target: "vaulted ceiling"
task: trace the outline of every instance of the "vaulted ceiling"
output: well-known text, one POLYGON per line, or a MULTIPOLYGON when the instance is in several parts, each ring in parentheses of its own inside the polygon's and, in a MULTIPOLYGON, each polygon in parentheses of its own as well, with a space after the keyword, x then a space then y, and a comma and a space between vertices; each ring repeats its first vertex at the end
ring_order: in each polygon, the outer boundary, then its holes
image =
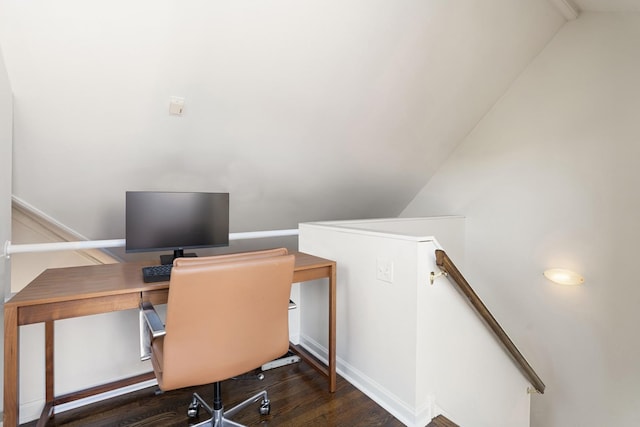
POLYGON ((454 148, 475 125, 566 21, 549 0, 431 1, 352 0, 347 2, 253 1, 188 2, 124 1, 90 3, 74 0, 24 2, 7 0, 0 1, 0 40, 15 99, 13 195, 89 238, 123 238, 125 190, 230 191, 232 231, 245 231, 296 227, 299 221, 394 216, 400 213, 454 148), (185 99, 183 116, 170 116, 167 106, 172 95, 185 99))
POLYGON ((580 10, 596 12, 636 12, 640 11, 640 2, 637 0, 557 0, 560 1, 572 1, 580 10))
POLYGON ((74 0, 24 2, 1 0, 0 42, 15 99, 13 195, 89 238, 122 238, 125 190, 230 191, 232 231, 295 227, 300 222, 312 220, 396 216, 413 198, 440 165, 566 21, 560 11, 577 4, 578 10, 636 9, 638 0, 505 0, 448 2, 404 0, 394 2, 359 0, 344 2, 189 2, 122 1, 90 3, 74 0), (168 102, 173 95, 186 100, 182 117, 168 115, 168 102))

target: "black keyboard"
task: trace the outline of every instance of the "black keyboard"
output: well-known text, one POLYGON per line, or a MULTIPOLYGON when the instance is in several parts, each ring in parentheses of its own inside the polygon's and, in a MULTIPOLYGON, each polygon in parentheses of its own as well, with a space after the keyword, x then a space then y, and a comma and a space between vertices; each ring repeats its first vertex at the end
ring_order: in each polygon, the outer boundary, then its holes
POLYGON ((142 269, 143 277, 143 281, 146 283, 154 282, 169 281, 172 267, 173 267, 173 264, 163 264, 159 265, 144 267, 142 269))

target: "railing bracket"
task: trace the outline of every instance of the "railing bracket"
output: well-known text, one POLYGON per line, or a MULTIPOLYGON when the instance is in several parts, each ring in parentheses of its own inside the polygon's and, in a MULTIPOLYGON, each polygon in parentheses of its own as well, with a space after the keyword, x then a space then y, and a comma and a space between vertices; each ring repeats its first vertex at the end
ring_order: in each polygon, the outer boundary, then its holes
POLYGON ((438 273, 433 272, 430 272, 430 284, 433 285, 435 281, 435 279, 442 276, 447 277, 448 277, 448 273, 446 271, 442 270, 438 273))

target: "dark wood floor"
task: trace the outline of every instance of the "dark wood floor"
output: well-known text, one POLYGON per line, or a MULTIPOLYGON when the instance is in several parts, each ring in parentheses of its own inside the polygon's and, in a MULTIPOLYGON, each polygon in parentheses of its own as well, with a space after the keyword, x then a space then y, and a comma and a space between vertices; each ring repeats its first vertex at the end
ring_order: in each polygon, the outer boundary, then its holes
MULTIPOLYGON (((341 426, 372 426, 399 427, 404 425, 342 378, 338 377, 337 390, 334 394, 327 392, 327 382, 304 362, 266 371, 264 380, 231 380, 223 383, 222 389, 225 406, 229 408, 263 389, 267 390, 272 403, 270 415, 260 416, 257 404, 245 409, 234 417, 234 421, 251 426, 320 426, 324 427, 341 426)), ((207 402, 211 402, 212 389, 210 385, 197 388, 173 391, 155 395, 156 388, 146 389, 58 414, 46 426, 97 426, 130 426, 141 427, 190 426, 186 413, 192 391, 197 391, 207 402)), ((206 412, 201 409, 200 420, 206 419, 206 412)), ((23 425, 29 427, 37 425, 35 421, 23 425)))

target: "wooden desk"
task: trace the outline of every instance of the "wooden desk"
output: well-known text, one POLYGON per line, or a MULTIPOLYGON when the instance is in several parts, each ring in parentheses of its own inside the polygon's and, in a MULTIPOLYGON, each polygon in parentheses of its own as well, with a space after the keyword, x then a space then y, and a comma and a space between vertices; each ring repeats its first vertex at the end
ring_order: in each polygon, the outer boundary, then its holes
MULTIPOLYGON (((141 268, 145 263, 120 263, 51 269, 46 270, 4 305, 4 427, 18 426, 19 414, 19 365, 19 326, 45 322, 45 352, 46 402, 38 426, 44 426, 47 420, 53 413, 54 406, 154 378, 153 372, 127 379, 62 396, 54 396, 54 321, 64 319, 128 309, 137 309, 142 299, 158 304, 167 302, 169 282, 146 283, 142 281, 141 268)), ((296 257, 293 280, 296 283, 325 278, 329 279, 328 367, 324 365, 299 346, 292 346, 292 350, 298 354, 316 370, 327 378, 329 391, 334 393, 336 386, 336 262, 302 253, 295 253, 296 257)))

